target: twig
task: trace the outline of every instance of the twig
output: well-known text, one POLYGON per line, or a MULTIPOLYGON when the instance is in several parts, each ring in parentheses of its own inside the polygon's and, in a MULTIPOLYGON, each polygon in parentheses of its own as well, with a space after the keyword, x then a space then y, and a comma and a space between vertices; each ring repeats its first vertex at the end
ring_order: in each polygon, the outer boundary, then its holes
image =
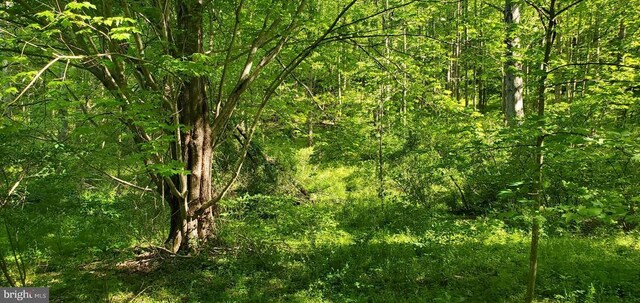
MULTIPOLYGON (((148 286, 144 288, 139 292, 131 299, 130 298, 129 302, 132 302, 144 292, 151 286, 148 286)), ((143 280, 141 287, 144 286, 144 282, 143 280)))
POLYGON ((25 177, 26 173, 26 171, 23 171, 19 178, 14 184, 8 192, 4 200, 0 203, 0 207, 7 205, 10 198, 13 193, 17 188, 21 182, 25 177))

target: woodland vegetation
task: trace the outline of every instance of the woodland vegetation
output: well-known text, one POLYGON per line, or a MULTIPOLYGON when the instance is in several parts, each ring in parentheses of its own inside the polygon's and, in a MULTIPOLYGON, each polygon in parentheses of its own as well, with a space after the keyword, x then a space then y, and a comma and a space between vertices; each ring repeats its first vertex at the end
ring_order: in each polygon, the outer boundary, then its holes
POLYGON ((50 287, 53 302, 640 302, 640 84, 640 0, 89 0, 12 0, 0 4, 0 286, 50 287))

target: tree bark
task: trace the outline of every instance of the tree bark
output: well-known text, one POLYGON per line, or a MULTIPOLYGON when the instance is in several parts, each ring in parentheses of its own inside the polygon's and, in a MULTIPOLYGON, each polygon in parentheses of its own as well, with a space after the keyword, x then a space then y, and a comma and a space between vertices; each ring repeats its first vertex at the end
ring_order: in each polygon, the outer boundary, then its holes
MULTIPOLYGON (((381 93, 378 105, 377 121, 378 131, 378 181, 379 183, 378 196, 383 204, 384 203, 385 197, 384 166, 384 130, 385 103, 390 98, 391 92, 391 88, 389 84, 390 78, 388 74, 381 88, 381 93)), ((385 35, 384 42, 385 50, 384 48, 385 63, 390 64, 390 52, 391 44, 389 37, 385 35)), ((385 33, 388 27, 388 23, 391 19, 391 15, 387 13, 382 15, 382 31, 385 33)), ((389 0, 384 0, 384 8, 386 11, 389 7, 389 0)))
POLYGON ((3 274, 8 283, 10 287, 16 287, 16 283, 9 271, 6 260, 4 256, 4 252, 0 250, 0 270, 3 274))
POLYGON ((511 123, 516 120, 524 117, 523 102, 523 89, 522 68, 521 64, 517 58, 517 50, 519 46, 518 27, 520 20, 520 4, 515 0, 506 0, 504 13, 506 29, 506 36, 505 41, 506 45, 504 75, 503 107, 507 123, 511 123))
MULTIPOLYGON (((174 117, 179 119, 179 123, 184 125, 177 140, 180 144, 175 149, 174 160, 183 162, 188 175, 177 175, 172 177, 173 182, 178 188, 180 196, 174 194, 169 200, 171 212, 171 222, 169 234, 166 244, 174 253, 180 250, 192 251, 214 234, 215 223, 214 216, 217 205, 209 207, 201 213, 197 213, 203 205, 212 199, 212 132, 208 115, 209 111, 206 90, 206 81, 203 77, 193 76, 184 79, 179 85, 179 93, 176 101, 179 114, 174 117)), ((194 54, 203 53, 203 0, 184 0, 177 3, 177 46, 176 54, 183 59, 190 59, 194 54)))

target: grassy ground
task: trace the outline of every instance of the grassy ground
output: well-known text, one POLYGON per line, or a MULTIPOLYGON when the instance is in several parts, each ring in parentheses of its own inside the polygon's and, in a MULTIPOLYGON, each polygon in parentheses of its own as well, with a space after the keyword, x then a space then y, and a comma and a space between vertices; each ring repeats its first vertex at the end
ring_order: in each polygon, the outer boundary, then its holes
MULTIPOLYGON (((163 242, 168 216, 160 199, 135 193, 119 193, 110 186, 103 188, 89 188, 82 193, 70 191, 63 194, 48 181, 35 188, 52 187, 22 207, 1 213, 0 221, 18 241, 18 252, 27 265, 28 285, 51 287, 51 302, 523 302, 528 266, 528 234, 521 229, 506 226, 501 221, 487 218, 461 219, 424 206, 391 199, 383 204, 371 196, 375 194, 374 186, 354 167, 322 168, 308 163, 310 150, 302 150, 299 154, 296 178, 311 192, 312 201, 300 203, 285 197, 255 196, 224 200, 219 239, 199 255, 190 257, 172 257, 153 247, 163 242)), ((640 237, 635 233, 594 237, 562 236, 544 236, 541 243, 537 297, 540 302, 640 302, 640 237)), ((0 249, 9 247, 6 233, 0 232, 0 249)))
MULTIPOLYGON (((467 220, 435 214, 422 207, 398 202, 382 205, 378 202, 326 202, 297 205, 289 199, 262 196, 226 201, 220 240, 200 255, 192 257, 172 257, 147 249, 135 248, 148 243, 159 243, 161 235, 148 224, 155 218, 141 218, 148 210, 131 211, 130 205, 109 198, 88 196, 89 204, 81 204, 73 211, 62 201, 58 208, 43 204, 28 205, 19 215, 31 219, 21 244, 29 269, 30 284, 51 286, 52 302, 420 302, 522 302, 528 263, 527 235, 521 231, 511 230, 496 220, 484 219, 467 220), (56 221, 42 219, 63 209, 68 209, 56 221)), ((640 245, 635 235, 621 235, 605 238, 580 238, 576 237, 542 238, 538 295, 540 302, 640 302, 640 245)), ((163 227, 162 208, 157 208, 157 225, 163 227)))

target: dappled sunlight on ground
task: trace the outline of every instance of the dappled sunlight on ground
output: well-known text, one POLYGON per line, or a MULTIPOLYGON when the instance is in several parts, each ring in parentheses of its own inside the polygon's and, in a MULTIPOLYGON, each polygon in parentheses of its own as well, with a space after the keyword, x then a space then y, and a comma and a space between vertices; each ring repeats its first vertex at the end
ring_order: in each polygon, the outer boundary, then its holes
MULTIPOLYGON (((294 204, 277 199, 249 205, 238 203, 228 205, 229 217, 224 225, 219 242, 199 255, 190 257, 174 257, 151 247, 102 252, 85 251, 82 261, 66 267, 53 267, 37 276, 37 283, 52 286, 53 302, 109 300, 113 302, 205 302, 222 301, 257 302, 263 301, 312 302, 425 302, 519 302, 523 296, 528 263, 528 239, 526 233, 506 227, 501 221, 479 218, 471 220, 438 215, 420 207, 400 204, 356 203, 294 204)), ((640 259, 637 242, 632 236, 621 236, 608 239, 591 239, 574 237, 542 238, 539 287, 540 298, 552 302, 573 302, 571 298, 584 299, 590 293, 601 301, 627 302, 640 298, 640 290, 635 286, 640 277, 634 266, 640 259)))

